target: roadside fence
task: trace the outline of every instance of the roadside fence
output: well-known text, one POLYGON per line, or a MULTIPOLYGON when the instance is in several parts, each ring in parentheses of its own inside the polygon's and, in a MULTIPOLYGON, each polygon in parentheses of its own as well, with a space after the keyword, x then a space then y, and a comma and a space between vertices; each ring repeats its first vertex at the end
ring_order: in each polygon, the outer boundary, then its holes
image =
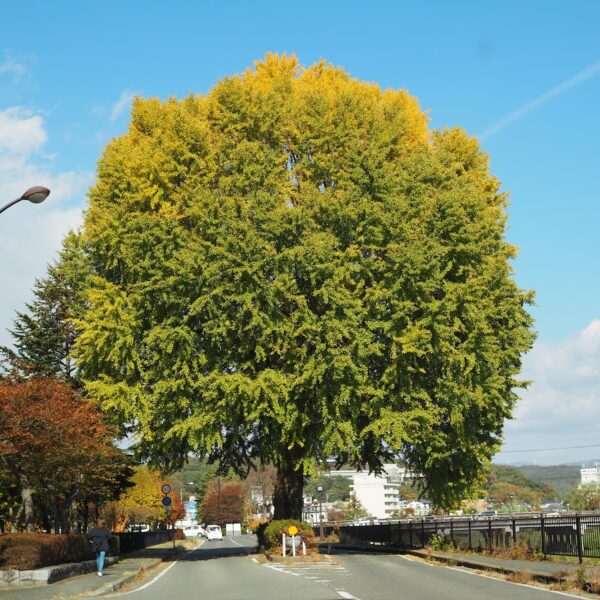
POLYGON ((584 558, 600 558, 600 514, 548 517, 501 517, 486 519, 471 519, 463 518, 392 521, 376 524, 342 524, 334 526, 328 523, 325 529, 326 535, 337 533, 344 544, 365 544, 384 545, 401 548, 422 548, 429 545, 433 536, 442 534, 450 545, 458 549, 483 551, 508 550, 516 544, 525 544, 535 553, 546 555, 561 555, 578 557, 580 564, 584 558))
POLYGON ((158 530, 160 531, 138 532, 124 532, 114 534, 114 538, 118 539, 118 547, 114 552, 123 554, 146 548, 155 545, 170 541, 173 535, 173 530, 158 530))

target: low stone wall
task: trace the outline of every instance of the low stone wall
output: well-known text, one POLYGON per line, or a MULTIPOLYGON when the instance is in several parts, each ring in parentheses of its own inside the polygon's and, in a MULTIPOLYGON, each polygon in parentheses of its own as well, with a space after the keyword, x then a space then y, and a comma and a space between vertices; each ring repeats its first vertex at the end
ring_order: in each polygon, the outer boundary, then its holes
MULTIPOLYGON (((67 578, 96 571, 96 561, 93 560, 76 563, 69 563, 32 570, 0 570, 0 589, 5 589, 11 587, 27 587, 45 585, 67 578)), ((105 567, 118 563, 118 557, 115 556, 105 557, 105 567)))

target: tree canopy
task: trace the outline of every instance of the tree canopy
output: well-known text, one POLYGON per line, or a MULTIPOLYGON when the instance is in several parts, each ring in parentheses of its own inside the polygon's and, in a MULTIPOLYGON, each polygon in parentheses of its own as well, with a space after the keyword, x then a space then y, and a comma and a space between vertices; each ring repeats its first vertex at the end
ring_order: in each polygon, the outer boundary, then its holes
POLYGON ((514 283, 510 262, 516 251, 504 238, 507 200, 476 141, 460 129, 429 131, 425 114, 407 91, 384 90, 323 62, 303 69, 294 57, 269 55, 243 74, 223 79, 206 95, 192 95, 182 100, 135 99, 129 131, 108 144, 100 161, 83 229, 94 276, 77 344, 78 360, 90 394, 119 420, 136 426, 139 454, 169 469, 180 465, 190 452, 207 453, 224 468, 250 466, 255 459, 279 469, 274 499, 276 518, 300 517, 303 475, 330 458, 374 470, 399 455, 427 480, 429 497, 438 505, 455 505, 482 477, 491 457, 500 446, 503 425, 515 404, 521 356, 532 345, 531 319, 525 307, 533 297, 514 283))
POLYGON ((0 520, 10 521, 13 528, 19 529, 22 520, 28 531, 33 531, 37 521, 57 532, 68 532, 74 520, 73 515, 77 503, 82 504, 78 522, 85 528, 87 521, 88 504, 92 503, 97 507, 103 502, 118 496, 132 472, 130 457, 113 445, 114 428, 105 422, 105 417, 90 402, 82 400, 74 390, 65 383, 55 379, 34 377, 26 381, 14 381, 7 378, 0 382, 0 474, 5 492, 13 487, 12 500, 15 505, 17 494, 21 500, 21 511, 10 518, 10 503, 6 507, 9 516, 0 513, 0 520))
POLYGON ((63 245, 57 261, 48 267, 46 277, 36 280, 33 290, 34 300, 26 305, 27 312, 18 312, 11 332, 15 348, 0 347, 0 355, 4 355, 5 370, 21 376, 56 377, 65 381, 74 387, 80 387, 81 383, 78 379, 72 352, 77 333, 74 323, 75 318, 81 318, 85 309, 84 291, 90 273, 86 263, 86 257, 79 234, 70 232, 63 241, 63 245))

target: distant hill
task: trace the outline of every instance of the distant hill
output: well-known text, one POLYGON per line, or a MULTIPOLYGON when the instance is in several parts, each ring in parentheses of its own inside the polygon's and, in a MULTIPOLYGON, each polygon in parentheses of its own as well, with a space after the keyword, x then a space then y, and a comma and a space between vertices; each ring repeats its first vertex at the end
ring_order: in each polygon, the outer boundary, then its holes
POLYGON ((600 464, 600 459, 596 458, 597 459, 591 459, 576 461, 565 463, 565 465, 570 466, 575 466, 583 468, 589 467, 593 467, 597 464, 600 464))
POLYGON ((548 486, 554 490, 556 494, 556 499, 565 499, 569 494, 580 482, 580 466, 564 465, 543 466, 525 465, 517 467, 509 467, 506 465, 493 465, 505 467, 518 471, 528 480, 538 484, 548 486))
POLYGON ((546 500, 554 498, 558 495, 553 487, 541 481, 536 481, 527 477, 518 469, 512 466, 492 464, 486 476, 487 480, 485 487, 487 495, 500 505, 515 504, 523 506, 538 506, 546 500))

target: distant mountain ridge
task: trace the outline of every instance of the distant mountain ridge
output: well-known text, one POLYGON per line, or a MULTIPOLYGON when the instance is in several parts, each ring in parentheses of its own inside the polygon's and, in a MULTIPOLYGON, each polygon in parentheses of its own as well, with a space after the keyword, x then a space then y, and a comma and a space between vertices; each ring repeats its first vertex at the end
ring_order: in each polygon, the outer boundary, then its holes
MULTIPOLYGON (((563 500, 580 484, 580 473, 581 463, 573 463, 569 464, 544 466, 538 466, 530 464, 512 465, 509 466, 518 471, 526 478, 531 481, 548 486, 556 492, 557 499, 563 500)), ((589 464, 593 466, 594 461, 584 461, 584 464, 589 464)))

